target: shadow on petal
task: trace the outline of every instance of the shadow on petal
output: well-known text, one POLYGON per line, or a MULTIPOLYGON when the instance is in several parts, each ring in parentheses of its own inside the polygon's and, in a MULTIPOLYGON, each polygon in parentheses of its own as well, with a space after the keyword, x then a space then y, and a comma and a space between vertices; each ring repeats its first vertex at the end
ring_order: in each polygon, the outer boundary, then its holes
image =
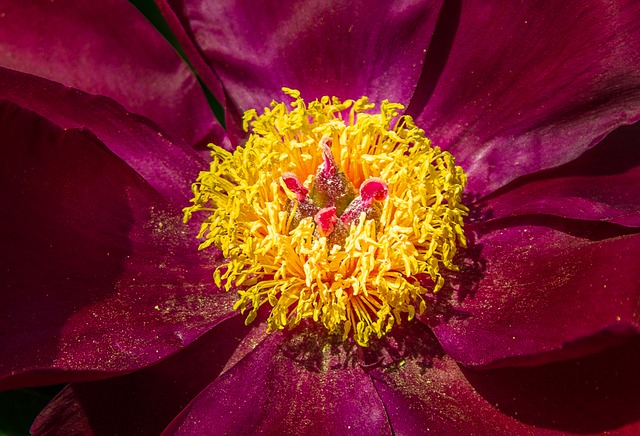
POLYGON ((597 221, 589 221, 556 217, 555 216, 540 214, 534 214, 498 219, 474 226, 474 230, 477 234, 478 239, 493 232, 525 226, 535 226, 544 227, 567 234, 573 237, 585 239, 591 241, 602 241, 607 239, 636 234, 640 231, 636 228, 632 228, 612 223, 597 221))
POLYGON ((623 344, 585 358, 535 367, 517 367, 477 371, 461 368, 467 379, 482 396, 502 412, 522 422, 538 427, 578 433, 590 433, 617 429, 640 421, 640 379, 636 376, 640 363, 640 338, 636 337, 623 344))
POLYGON ((63 428, 72 433, 92 432, 98 434, 159 434, 180 411, 211 382, 218 377, 252 329, 244 325, 242 317, 236 316, 221 323, 183 350, 154 365, 127 375, 100 381, 84 383, 74 383, 65 388, 59 396, 55 398, 39 416, 32 429, 35 434, 43 434, 63 428))
POLYGON ((471 206, 470 222, 484 221, 524 215, 553 215, 570 219, 597 220, 633 227, 640 227, 640 122, 633 125, 620 127, 607 136, 603 141, 574 160, 564 165, 548 170, 541 171, 521 177, 476 202, 466 204, 471 206), (477 210, 485 211, 485 215, 476 220, 477 210))
MULTIPOLYGON (((0 125, 6 126, 0 145, 3 155, 0 171, 0 199, 4 209, 0 217, 3 230, 0 239, 3 248, 1 256, 3 268, 0 277, 4 290, 0 298, 3 315, 0 325, 0 346, 3 356, 0 373, 13 373, 55 366, 60 349, 64 347, 64 338, 60 338, 60 333, 72 315, 114 293, 115 284, 122 273, 124 260, 132 252, 128 234, 134 221, 129 198, 137 193, 133 186, 142 185, 123 164, 113 157, 95 137, 86 131, 74 130, 65 131, 34 114, 6 102, 0 115, 0 125)), ((65 376, 33 373, 2 387, 10 387, 61 382, 65 376)))
MULTIPOLYGON (((452 319, 465 319, 471 315, 460 306, 466 299, 472 298, 478 290, 486 268, 486 261, 482 256, 483 245, 478 242, 475 232, 466 231, 467 247, 460 250, 453 262, 459 269, 455 271, 444 270, 443 275, 445 283, 442 289, 435 294, 426 294, 427 308, 424 314, 416 317, 430 327, 447 322, 452 319)), ((433 283, 424 283, 422 279, 420 283, 428 289, 433 288, 433 283)), ((427 275, 426 280, 430 280, 427 275)))
POLYGON ((426 57, 422 73, 407 111, 408 114, 414 116, 421 113, 432 95, 447 62, 460 21, 461 7, 461 0, 453 0, 444 2, 426 57))
POLYGON ((313 372, 323 372, 328 370, 345 369, 351 367, 359 367, 364 371, 377 370, 394 371, 402 367, 409 360, 424 370, 431 367, 433 359, 441 357, 443 353, 442 349, 430 330, 421 322, 403 320, 400 324, 394 325, 391 331, 380 339, 372 339, 370 347, 361 347, 356 345, 351 337, 343 342, 341 336, 328 334, 323 326, 310 322, 306 322, 293 330, 283 332, 287 339, 280 344, 282 355, 307 370, 313 372))

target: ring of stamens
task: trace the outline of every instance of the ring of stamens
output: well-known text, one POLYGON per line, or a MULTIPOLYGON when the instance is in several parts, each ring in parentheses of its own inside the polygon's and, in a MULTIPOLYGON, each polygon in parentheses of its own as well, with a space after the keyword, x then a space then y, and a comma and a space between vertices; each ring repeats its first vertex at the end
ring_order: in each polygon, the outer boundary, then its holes
POLYGON ((296 90, 283 89, 294 100, 289 106, 275 102, 260 115, 250 110, 244 116, 245 129, 251 133, 247 143, 231 153, 212 145, 212 160, 209 171, 202 172, 193 186, 193 205, 185 209, 185 221, 198 211, 207 213, 198 236, 204 239, 199 249, 214 245, 222 249, 226 262, 214 272, 214 282, 228 291, 237 290, 239 298, 234 308, 248 314, 246 323, 255 319, 258 309, 267 303, 271 308, 267 323, 269 331, 295 326, 308 317, 321 323, 331 332, 353 337, 359 345, 368 346, 372 335, 381 337, 405 316, 410 319, 427 308, 422 295, 438 291, 444 283, 440 268, 457 269, 452 261, 458 246, 466 246, 462 223, 468 209, 459 202, 467 179, 450 154, 433 146, 409 116, 397 117, 402 105, 382 101, 379 114, 371 112, 374 106, 364 97, 356 101, 324 97, 307 105, 296 90))

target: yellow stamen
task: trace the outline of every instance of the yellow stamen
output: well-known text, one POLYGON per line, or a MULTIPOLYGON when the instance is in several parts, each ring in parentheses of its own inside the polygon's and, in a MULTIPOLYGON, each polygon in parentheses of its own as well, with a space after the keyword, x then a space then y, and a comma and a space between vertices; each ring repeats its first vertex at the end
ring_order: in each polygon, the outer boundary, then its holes
POLYGON ((466 246, 462 220, 468 210, 460 201, 467 177, 450 154, 434 147, 409 116, 397 117, 402 105, 382 101, 380 113, 370 112, 373 107, 364 96, 357 101, 325 97, 307 105, 296 90, 282 88, 294 100, 289 104, 273 102, 260 116, 254 109, 244 114, 244 128, 252 133, 246 144, 232 153, 212 144, 212 160, 209 171, 201 172, 193 188, 193 205, 184 210, 186 222, 196 211, 207 213, 198 236, 203 239, 200 250, 215 244, 222 250, 228 262, 214 272, 214 281, 228 291, 235 289, 240 295, 235 307, 243 313, 248 310, 247 324, 254 319, 260 306, 268 303, 272 308, 268 322, 268 331, 292 327, 308 318, 321 323, 332 333, 342 334, 345 340, 351 333, 358 344, 368 346, 372 335, 380 337, 401 321, 404 312, 409 320, 426 309, 423 294, 438 291, 444 283, 440 268, 457 269, 452 262, 458 245, 466 246), (368 220, 364 212, 343 231, 345 237, 335 239, 316 231, 313 217, 305 217, 292 226, 299 199, 281 181, 282 173, 294 173, 307 189, 312 188, 316 171, 323 161, 322 145, 328 138, 336 163, 356 190, 369 178, 379 178, 388 185, 388 196, 379 202, 380 213, 368 220), (434 283, 433 289, 424 288, 414 277, 426 273, 434 283))

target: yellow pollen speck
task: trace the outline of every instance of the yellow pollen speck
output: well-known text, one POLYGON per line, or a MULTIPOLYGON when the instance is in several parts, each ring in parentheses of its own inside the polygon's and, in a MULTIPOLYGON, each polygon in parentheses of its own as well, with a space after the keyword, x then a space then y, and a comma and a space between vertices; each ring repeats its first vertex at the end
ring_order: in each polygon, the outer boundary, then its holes
POLYGON ((214 245, 222 249, 226 262, 214 272, 214 283, 240 295, 235 308, 248 313, 246 323, 253 321, 260 306, 269 305, 268 332, 293 326, 308 318, 323 324, 330 332, 352 337, 362 346, 368 345, 372 334, 381 337, 405 316, 410 319, 427 309, 422 295, 438 291, 444 283, 440 268, 457 269, 452 261, 458 246, 466 246, 462 220, 468 210, 460 201, 467 177, 450 154, 434 147, 409 116, 398 116, 401 105, 383 101, 379 113, 374 113, 366 97, 342 102, 336 98, 323 97, 306 105, 296 90, 282 88, 294 100, 289 104, 273 102, 261 115, 252 109, 244 114, 244 128, 251 133, 247 143, 231 153, 213 144, 210 170, 201 172, 193 188, 193 205, 184 210, 185 221, 198 211, 206 214, 198 237, 204 238, 200 250, 214 245))

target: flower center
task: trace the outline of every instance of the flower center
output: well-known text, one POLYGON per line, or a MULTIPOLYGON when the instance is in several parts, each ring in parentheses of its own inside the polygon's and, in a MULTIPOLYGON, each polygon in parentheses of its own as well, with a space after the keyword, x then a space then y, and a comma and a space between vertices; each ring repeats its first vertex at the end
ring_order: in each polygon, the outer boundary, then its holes
POLYGON ((248 313, 247 324, 254 320, 260 307, 266 304, 271 307, 268 323, 268 331, 297 326, 305 318, 322 323, 330 332, 342 334, 343 340, 352 335, 358 344, 367 346, 373 334, 380 338, 405 316, 410 319, 426 310, 424 295, 441 289, 444 283, 440 268, 457 269, 452 261, 458 247, 466 244, 462 226, 467 209, 460 201, 467 177, 450 154, 433 146, 409 116, 397 117, 402 105, 382 101, 379 114, 371 112, 374 106, 364 97, 356 101, 325 97, 307 104, 301 99, 298 91, 282 88, 294 101, 289 105, 275 102, 260 115, 253 109, 244 114, 244 126, 251 134, 246 144, 231 153, 212 144, 212 161, 209 171, 202 172, 193 186, 193 205, 184 210, 186 222, 196 212, 207 213, 198 236, 203 239, 200 249, 214 245, 222 249, 226 261, 214 273, 215 284, 240 293, 235 308, 248 313))

